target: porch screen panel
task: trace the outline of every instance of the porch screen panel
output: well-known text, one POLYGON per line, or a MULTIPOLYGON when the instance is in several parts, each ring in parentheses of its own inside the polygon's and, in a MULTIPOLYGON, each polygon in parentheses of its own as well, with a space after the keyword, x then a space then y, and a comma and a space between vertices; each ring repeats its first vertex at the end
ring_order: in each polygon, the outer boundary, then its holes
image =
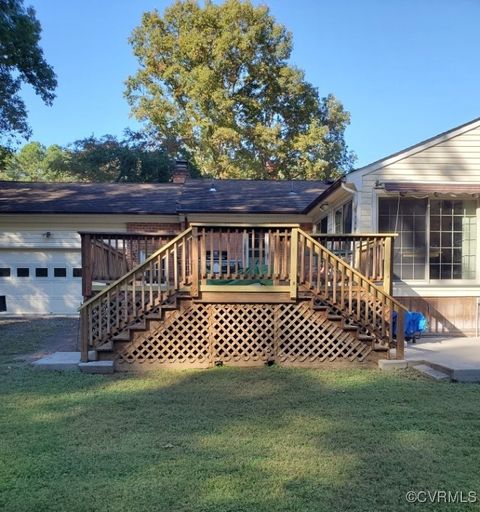
POLYGON ((471 200, 432 200, 430 206, 430 279, 476 279, 476 202, 471 200))
POLYGON ((394 259, 393 266, 395 279, 425 279, 426 267, 426 231, 427 199, 397 198, 379 198, 379 232, 388 233, 399 233, 394 242, 394 259))

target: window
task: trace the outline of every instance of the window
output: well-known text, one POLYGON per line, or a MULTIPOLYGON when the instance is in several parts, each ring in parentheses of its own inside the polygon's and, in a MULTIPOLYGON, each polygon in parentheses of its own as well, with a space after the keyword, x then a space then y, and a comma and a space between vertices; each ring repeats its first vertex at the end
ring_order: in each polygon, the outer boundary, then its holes
POLYGON ((335 233, 342 233, 347 234, 352 232, 352 202, 350 201, 335 211, 334 217, 335 223, 335 233))
POLYGON ((73 268, 73 270, 72 274, 74 278, 81 278, 82 276, 82 268, 73 268))
POLYGON ((320 222, 317 227, 319 231, 319 233, 325 234, 328 233, 328 216, 325 216, 320 222))
POLYGON ((394 243, 394 277, 402 279, 428 279, 433 280, 476 279, 476 201, 468 200, 421 199, 403 198, 379 198, 379 216, 378 231, 383 232, 397 232, 398 236, 394 243), (430 204, 430 214, 426 213, 430 204))
POLYGON ((0 277, 9 277, 11 274, 11 269, 9 268, 0 268, 0 277))
POLYGON ((60 268, 56 267, 55 269, 54 267, 54 277, 66 277, 66 268, 62 267, 60 268))
POLYGON ((427 199, 395 198, 379 198, 379 214, 378 231, 385 233, 399 233, 394 242, 394 261, 393 268, 395 277, 401 279, 426 279, 426 229, 427 199))
POLYGON ((48 277, 48 268, 36 268, 35 271, 35 276, 41 278, 48 277))
POLYGON ((0 296, 0 312, 4 312, 7 311, 6 298, 6 296, 0 296))
POLYGON ((21 267, 23 268, 17 268, 17 277, 29 277, 30 271, 29 273, 29 268, 21 267))
POLYGON ((430 279, 475 279, 476 275, 475 269, 476 263, 476 201, 448 200, 431 200, 430 207, 430 254, 429 258, 430 272, 430 279))

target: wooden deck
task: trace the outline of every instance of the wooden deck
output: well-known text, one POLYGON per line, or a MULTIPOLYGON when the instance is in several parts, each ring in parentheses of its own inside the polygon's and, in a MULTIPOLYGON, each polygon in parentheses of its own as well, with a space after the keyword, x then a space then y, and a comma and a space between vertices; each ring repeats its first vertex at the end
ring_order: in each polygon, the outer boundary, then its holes
MULTIPOLYGON (((85 301, 81 311, 82 325, 82 357, 85 361, 89 350, 96 350, 100 358, 113 358, 118 369, 132 368, 137 365, 154 365, 201 367, 217 364, 257 365, 275 362, 279 364, 319 365, 335 360, 363 361, 380 349, 389 355, 391 347, 396 347, 396 358, 403 358, 403 319, 405 308, 389 294, 392 239, 361 235, 347 239, 350 262, 364 269, 370 278, 295 225, 218 226, 194 225, 167 242, 119 278, 85 301), (394 336, 394 323, 398 324, 398 338, 394 336)), ((128 261, 131 253, 118 251, 118 243, 113 254, 101 239, 89 237, 82 253, 87 260, 93 261, 94 251, 104 251, 103 268, 117 269, 128 261)), ((93 292, 91 284, 83 287, 93 292)), ((345 240, 337 240, 345 248, 345 240)), ((91 280, 97 276, 90 271, 91 280)))

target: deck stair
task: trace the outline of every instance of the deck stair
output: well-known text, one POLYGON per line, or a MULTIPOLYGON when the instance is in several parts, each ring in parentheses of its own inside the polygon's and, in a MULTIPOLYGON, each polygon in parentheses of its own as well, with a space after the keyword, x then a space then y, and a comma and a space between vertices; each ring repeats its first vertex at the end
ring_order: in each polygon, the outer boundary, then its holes
POLYGON ((82 362, 88 362, 88 352, 94 350, 99 361, 113 361, 117 370, 162 366, 203 367, 224 364, 251 366, 275 362, 286 365, 317 366, 329 362, 365 362, 388 356, 395 345, 392 320, 396 314, 400 330, 404 309, 391 295, 297 227, 286 226, 283 230, 266 227, 251 230, 232 228, 199 229, 193 226, 171 240, 130 271, 85 302, 81 309, 82 341, 82 362), (247 240, 250 245, 251 255, 260 256, 265 265, 250 266, 248 280, 240 273, 238 259, 229 255, 241 250, 247 240), (228 266, 214 263, 213 252, 228 253, 228 266), (239 288, 230 284, 231 278, 241 279, 239 288))

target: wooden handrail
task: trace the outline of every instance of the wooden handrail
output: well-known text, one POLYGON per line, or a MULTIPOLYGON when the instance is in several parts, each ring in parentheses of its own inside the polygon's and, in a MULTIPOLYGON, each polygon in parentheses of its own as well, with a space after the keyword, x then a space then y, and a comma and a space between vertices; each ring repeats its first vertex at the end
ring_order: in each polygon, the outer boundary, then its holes
POLYGON ((375 234, 362 233, 350 234, 317 234, 310 235, 318 241, 331 252, 339 256, 354 268, 362 273, 371 281, 383 284, 383 288, 388 294, 392 295, 392 264, 394 240, 397 235, 396 233, 388 234, 383 233, 375 234))
POLYGON ((403 358, 404 340, 404 315, 407 310, 403 305, 388 293, 342 259, 327 249, 310 235, 299 228, 298 232, 299 240, 299 283, 314 291, 317 295, 335 305, 343 312, 347 311, 349 316, 368 330, 373 331, 382 343, 387 343, 388 347, 393 346, 395 314, 397 325, 396 340, 397 358, 403 358))
POLYGON ((408 309, 393 297, 386 293, 383 289, 367 279, 364 275, 349 265, 343 260, 317 242, 315 239, 305 232, 299 228, 299 234, 310 240, 317 245, 334 260, 351 272, 359 278, 365 281, 373 288, 379 293, 386 296, 399 308, 400 308, 406 312, 408 309))
POLYGON ((94 302, 104 295, 109 291, 113 289, 138 271, 144 268, 152 261, 164 252, 166 251, 188 234, 191 233, 192 228, 187 228, 187 229, 164 246, 159 249, 151 255, 142 263, 136 267, 132 269, 123 276, 109 285, 102 289, 102 291, 85 302, 81 305, 80 310, 84 308, 88 305, 94 302))
POLYGON ((89 347, 96 348, 111 341, 112 337, 120 333, 126 328, 135 323, 141 321, 150 313, 159 312, 161 307, 170 300, 171 296, 178 291, 191 285, 191 277, 194 267, 199 263, 192 260, 192 228, 189 228, 149 256, 146 260, 106 287, 102 291, 85 302, 80 308, 81 322, 81 361, 87 361, 89 347))
POLYGON ((108 284, 120 278, 127 272, 138 265, 146 257, 160 248, 177 235, 169 232, 146 233, 126 232, 92 231, 86 232, 80 231, 82 250, 82 293, 84 300, 88 300, 92 295, 94 281, 104 281, 108 284))

